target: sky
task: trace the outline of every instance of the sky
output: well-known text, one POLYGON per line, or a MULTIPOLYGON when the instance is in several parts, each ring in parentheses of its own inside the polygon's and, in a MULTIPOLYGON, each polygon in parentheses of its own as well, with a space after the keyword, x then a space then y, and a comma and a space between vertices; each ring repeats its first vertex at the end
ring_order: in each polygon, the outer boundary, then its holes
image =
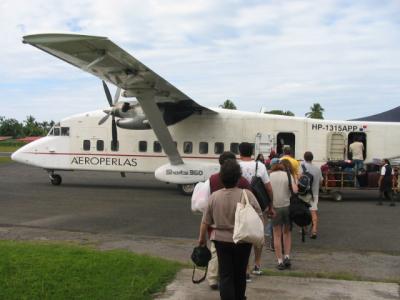
POLYGON ((77 113, 106 108, 108 105, 99 79, 37 49, 21 42, 24 35, 42 33, 70 33, 105 36, 121 47, 201 105, 216 108, 227 99, 233 101, 239 110, 259 112, 261 108, 289 110, 302 117, 314 103, 320 103, 325 110, 324 119, 346 120, 382 112, 400 105, 400 1, 359 1, 355 0, 285 1, 234 0, 230 1, 200 0, 182 1, 128 0, 98 1, 72 0, 44 1, 0 0, 0 115, 22 121, 30 114, 40 121, 58 120, 77 113))

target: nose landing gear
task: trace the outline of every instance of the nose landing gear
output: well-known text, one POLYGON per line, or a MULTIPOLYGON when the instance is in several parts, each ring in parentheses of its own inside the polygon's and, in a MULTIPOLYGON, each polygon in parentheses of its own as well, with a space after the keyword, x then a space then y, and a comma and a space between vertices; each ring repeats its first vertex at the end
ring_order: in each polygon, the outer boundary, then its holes
POLYGON ((56 174, 54 174, 54 171, 49 171, 49 176, 51 184, 58 186, 59 185, 62 183, 62 177, 60 175, 56 174))

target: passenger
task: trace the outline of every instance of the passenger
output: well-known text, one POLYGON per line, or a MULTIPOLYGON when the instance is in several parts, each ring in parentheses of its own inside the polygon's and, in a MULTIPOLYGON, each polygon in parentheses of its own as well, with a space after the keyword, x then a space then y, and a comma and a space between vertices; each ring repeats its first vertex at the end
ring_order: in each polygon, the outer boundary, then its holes
POLYGON ((270 153, 268 157, 265 161, 265 163, 267 170, 269 170, 271 166, 272 162, 272 159, 277 158, 278 158, 278 156, 275 151, 274 149, 271 149, 270 153))
MULTIPOLYGON (((257 176, 261 178, 265 185, 266 190, 271 200, 273 199, 272 189, 267 171, 265 165, 257 162, 257 175, 256 172, 256 162, 251 158, 253 151, 253 147, 251 143, 244 142, 239 145, 240 159, 239 163, 242 171, 243 176, 251 183, 252 177, 257 176)), ((254 247, 254 257, 255 255, 254 263, 254 267, 252 273, 256 275, 262 275, 261 264, 262 246, 259 247, 254 247)), ((275 213, 271 202, 270 208, 269 206, 264 212, 264 220, 266 220, 268 215, 274 216, 275 213)))
POLYGON ((399 171, 397 167, 395 168, 394 169, 394 184, 393 189, 395 195, 396 193, 396 196, 399 192, 399 171))
POLYGON ((316 240, 317 236, 317 228, 318 218, 317 213, 318 209, 319 191, 321 185, 323 180, 322 173, 320 168, 313 164, 312 165, 313 156, 312 152, 308 151, 304 153, 304 162, 300 165, 304 166, 307 171, 313 176, 313 180, 311 189, 312 193, 312 198, 310 210, 311 211, 312 221, 311 238, 316 240))
POLYGON ((383 205, 383 199, 385 198, 389 200, 390 200, 390 206, 395 206, 393 195, 393 186, 395 185, 394 178, 394 172, 392 168, 388 159, 383 159, 383 165, 381 169, 380 177, 378 183, 379 189, 380 191, 379 196, 379 200, 378 205, 383 205))
POLYGON ((298 189, 290 169, 292 165, 286 160, 284 160, 273 166, 270 176, 272 188, 274 193, 274 202, 273 204, 277 215, 272 219, 275 253, 277 260, 277 270, 283 270, 291 267, 290 255, 291 251, 291 223, 289 215, 289 209, 291 193, 289 187, 289 183, 287 169, 291 177, 292 188, 294 193, 297 193, 298 189), (284 257, 283 254, 283 248, 284 250, 284 257), (283 245, 281 244, 283 239, 283 245))
POLYGON ((214 242, 218 258, 220 282, 220 295, 221 299, 246 299, 245 295, 246 285, 246 271, 251 250, 252 245, 248 243, 239 243, 235 244, 233 241, 233 233, 235 218, 236 205, 241 200, 243 191, 245 191, 251 204, 262 219, 262 212, 258 203, 251 191, 245 189, 241 189, 236 186, 241 176, 241 170, 239 164, 234 160, 228 160, 221 166, 220 177, 225 188, 214 192, 210 197, 208 205, 205 212, 204 212, 200 228, 199 241, 200 246, 206 244, 206 236, 207 228, 211 226, 212 230, 211 238, 214 242))
POLYGON ((292 171, 292 174, 296 181, 299 177, 300 173, 300 166, 299 162, 295 159, 290 147, 286 147, 283 149, 284 155, 280 158, 281 162, 283 160, 287 160, 290 162, 292 171))
POLYGON ((263 163, 265 166, 265 160, 263 154, 259 153, 257 156, 256 161, 263 163))
POLYGON ((363 163, 364 159, 363 150, 364 152, 364 144, 360 141, 362 141, 361 137, 356 137, 354 142, 350 144, 349 148, 349 152, 352 153, 352 160, 354 163, 354 170, 356 175, 358 175, 361 169, 365 168, 364 167, 363 163))
MULTIPOLYGON (((207 280, 209 285, 211 289, 216 290, 218 289, 218 260, 215 246, 213 241, 211 240, 210 246, 210 250, 212 255, 211 259, 209 262, 208 267, 207 280)), ((209 180, 210 182, 210 192, 211 194, 219 190, 224 188, 221 177, 219 172, 212 175, 209 180)), ((222 166, 226 160, 230 159, 232 160, 236 160, 236 157, 234 153, 227 151, 220 155, 219 160, 219 164, 222 166)), ((247 180, 243 177, 241 177, 238 182, 237 185, 239 188, 251 190, 250 186, 247 180)), ((212 227, 209 227, 209 231, 208 233, 211 238, 212 232, 212 227)))

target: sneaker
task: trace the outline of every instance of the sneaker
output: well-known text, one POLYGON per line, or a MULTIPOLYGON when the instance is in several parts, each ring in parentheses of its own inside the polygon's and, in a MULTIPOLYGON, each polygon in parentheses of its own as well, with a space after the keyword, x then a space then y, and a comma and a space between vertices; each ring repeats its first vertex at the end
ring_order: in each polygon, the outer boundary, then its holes
POLYGON ((262 271, 259 266, 255 265, 253 271, 252 269, 252 274, 257 275, 262 275, 262 271))
POLYGON ((290 258, 286 257, 285 256, 283 263, 286 268, 290 268, 291 266, 291 262, 290 258))
POLYGON ((390 202, 390 206, 393 206, 391 207, 395 206, 395 204, 393 201, 391 204, 390 202))
POLYGON ((251 274, 246 273, 246 282, 249 283, 252 281, 250 275, 251 274))
POLYGON ((312 239, 317 239, 317 233, 312 233, 310 237, 312 239))
POLYGON ((280 263, 275 267, 279 270, 285 270, 286 268, 284 264, 282 263, 280 263))

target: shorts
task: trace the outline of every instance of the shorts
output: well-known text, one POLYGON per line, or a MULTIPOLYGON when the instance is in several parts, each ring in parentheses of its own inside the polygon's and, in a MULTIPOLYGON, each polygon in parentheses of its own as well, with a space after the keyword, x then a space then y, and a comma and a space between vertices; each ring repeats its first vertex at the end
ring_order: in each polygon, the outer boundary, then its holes
POLYGON ((289 206, 285 207, 283 207, 275 208, 276 214, 276 215, 272 220, 272 224, 273 226, 282 225, 290 225, 289 208, 289 206))
POLYGON ((310 203, 311 205, 310 210, 313 211, 317 211, 318 209, 318 203, 319 197, 320 196, 316 195, 317 196, 313 195, 313 199, 310 203))

